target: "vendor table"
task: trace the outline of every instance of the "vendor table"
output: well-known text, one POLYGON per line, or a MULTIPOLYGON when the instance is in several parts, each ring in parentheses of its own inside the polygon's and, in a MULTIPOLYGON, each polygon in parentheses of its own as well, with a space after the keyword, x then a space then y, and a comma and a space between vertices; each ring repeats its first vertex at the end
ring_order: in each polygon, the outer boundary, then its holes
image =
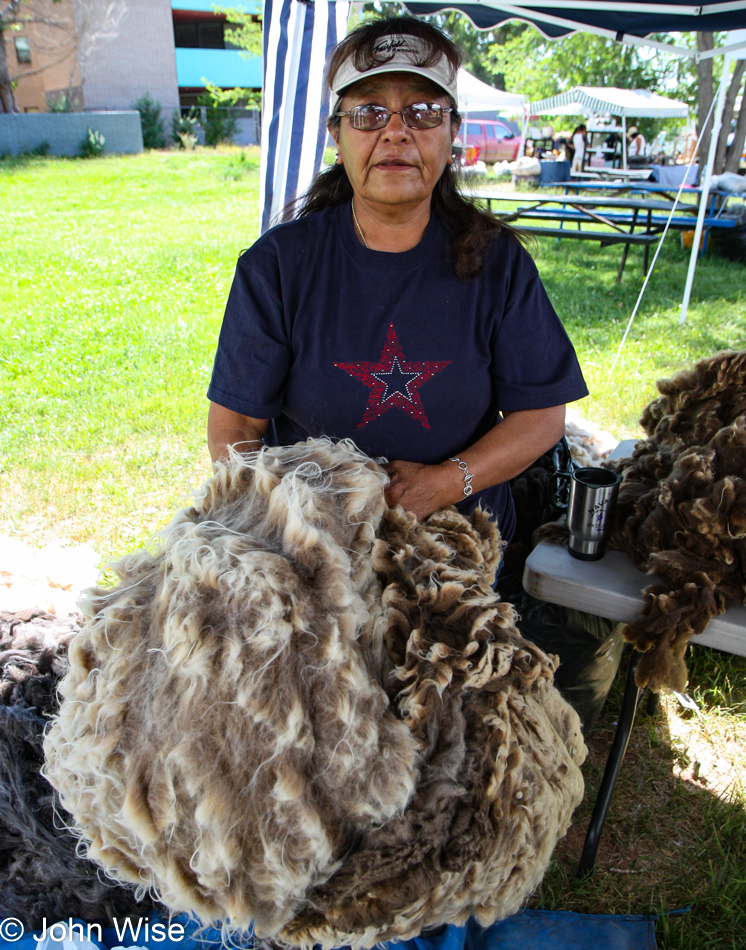
MULTIPOLYGON (((584 562, 572 557, 566 547, 541 542, 532 552, 526 562, 522 584, 528 593, 540 599, 617 621, 628 622, 635 618, 643 605, 642 590, 655 581, 655 576, 641 573, 624 553, 608 551, 600 561, 584 562)), ((604 823, 617 777, 625 754, 635 715, 644 691, 637 688, 634 679, 640 654, 633 650, 618 725, 588 830, 580 863, 580 874, 587 874, 592 871, 604 823)), ((746 608, 734 605, 723 616, 712 618, 705 631, 691 640, 691 644, 708 646, 746 657, 746 608)), ((610 457, 619 458, 629 456, 636 442, 626 441, 618 445, 610 457)))
POLYGON ((541 160, 541 172, 539 178, 540 185, 551 186, 557 182, 564 182, 570 175, 571 163, 568 161, 555 161, 541 160))
POLYGON ((699 165, 695 163, 690 169, 688 165, 652 165, 651 180, 672 188, 677 188, 684 182, 692 185, 697 186, 699 182, 699 165))

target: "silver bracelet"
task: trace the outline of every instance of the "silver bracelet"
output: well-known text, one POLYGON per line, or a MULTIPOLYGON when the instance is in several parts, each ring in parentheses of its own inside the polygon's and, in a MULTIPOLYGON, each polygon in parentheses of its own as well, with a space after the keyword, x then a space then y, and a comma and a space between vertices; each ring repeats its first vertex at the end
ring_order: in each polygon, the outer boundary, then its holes
POLYGON ((472 494, 473 490, 471 484, 474 475, 469 473, 467 463, 456 457, 451 457, 449 460, 457 463, 460 470, 464 472, 464 485, 463 494, 467 497, 472 494))

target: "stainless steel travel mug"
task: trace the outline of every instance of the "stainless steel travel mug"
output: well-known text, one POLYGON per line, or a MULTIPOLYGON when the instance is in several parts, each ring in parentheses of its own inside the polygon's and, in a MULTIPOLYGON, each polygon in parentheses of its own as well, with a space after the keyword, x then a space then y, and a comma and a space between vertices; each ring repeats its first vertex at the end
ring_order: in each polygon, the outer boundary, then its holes
POLYGON ((583 560, 597 560, 604 556, 604 541, 609 537, 613 524, 620 479, 619 475, 605 469, 588 467, 576 469, 570 476, 570 496, 567 517, 567 522, 570 534, 569 543, 569 551, 573 557, 583 560))

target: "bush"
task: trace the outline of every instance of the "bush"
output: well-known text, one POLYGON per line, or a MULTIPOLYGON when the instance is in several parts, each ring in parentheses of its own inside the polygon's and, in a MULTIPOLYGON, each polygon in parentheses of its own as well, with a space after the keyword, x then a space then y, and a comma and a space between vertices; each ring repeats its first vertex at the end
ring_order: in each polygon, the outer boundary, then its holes
POLYGON ((195 107, 191 107, 185 116, 176 111, 173 113, 172 124, 172 136, 174 140, 180 148, 193 149, 197 142, 197 127, 199 123, 199 112, 195 107))
POLYGON ((143 142, 144 147, 150 149, 164 148, 167 143, 164 121, 161 117, 161 106, 160 102, 153 100, 149 93, 145 93, 133 104, 132 108, 136 109, 140 114, 143 142))
POLYGON ((237 129, 238 121, 226 107, 216 107, 214 98, 209 95, 202 95, 199 100, 204 109, 205 118, 202 122, 205 138, 205 144, 213 147, 221 143, 231 143, 237 129))
POLYGON ((48 113, 70 113, 80 111, 76 94, 69 95, 68 93, 63 91, 56 95, 50 94, 45 95, 48 113))
POLYGON ((44 157, 48 155, 51 149, 51 144, 47 141, 43 141, 37 145, 21 153, 26 156, 39 157, 44 157))
POLYGON ((92 130, 89 126, 87 136, 83 139, 80 147, 82 156, 86 158, 96 157, 104 151, 105 142, 105 138, 103 134, 97 131, 92 130))

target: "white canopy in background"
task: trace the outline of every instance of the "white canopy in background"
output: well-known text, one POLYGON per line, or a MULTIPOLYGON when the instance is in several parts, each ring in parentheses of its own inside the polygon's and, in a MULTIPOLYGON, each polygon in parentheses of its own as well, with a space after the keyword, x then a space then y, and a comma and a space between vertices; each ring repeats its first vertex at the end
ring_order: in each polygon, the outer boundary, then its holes
POLYGON ((612 87, 577 86, 565 92, 552 97, 528 104, 527 109, 530 115, 603 115, 608 114, 629 118, 661 118, 688 117, 689 109, 687 104, 646 90, 634 90, 612 87))
POLYGON ((522 113, 526 100, 526 96, 519 94, 514 94, 499 90, 478 79, 461 67, 458 73, 458 100, 459 110, 465 114, 484 111, 499 110, 505 112, 522 113))
POLYGON ((646 90, 634 90, 612 87, 577 86, 556 96, 530 103, 526 107, 526 115, 568 115, 603 116, 608 114, 621 117, 623 126, 622 148, 623 152, 623 166, 627 167, 626 140, 626 118, 688 118, 689 109, 686 103, 668 98, 646 90))

